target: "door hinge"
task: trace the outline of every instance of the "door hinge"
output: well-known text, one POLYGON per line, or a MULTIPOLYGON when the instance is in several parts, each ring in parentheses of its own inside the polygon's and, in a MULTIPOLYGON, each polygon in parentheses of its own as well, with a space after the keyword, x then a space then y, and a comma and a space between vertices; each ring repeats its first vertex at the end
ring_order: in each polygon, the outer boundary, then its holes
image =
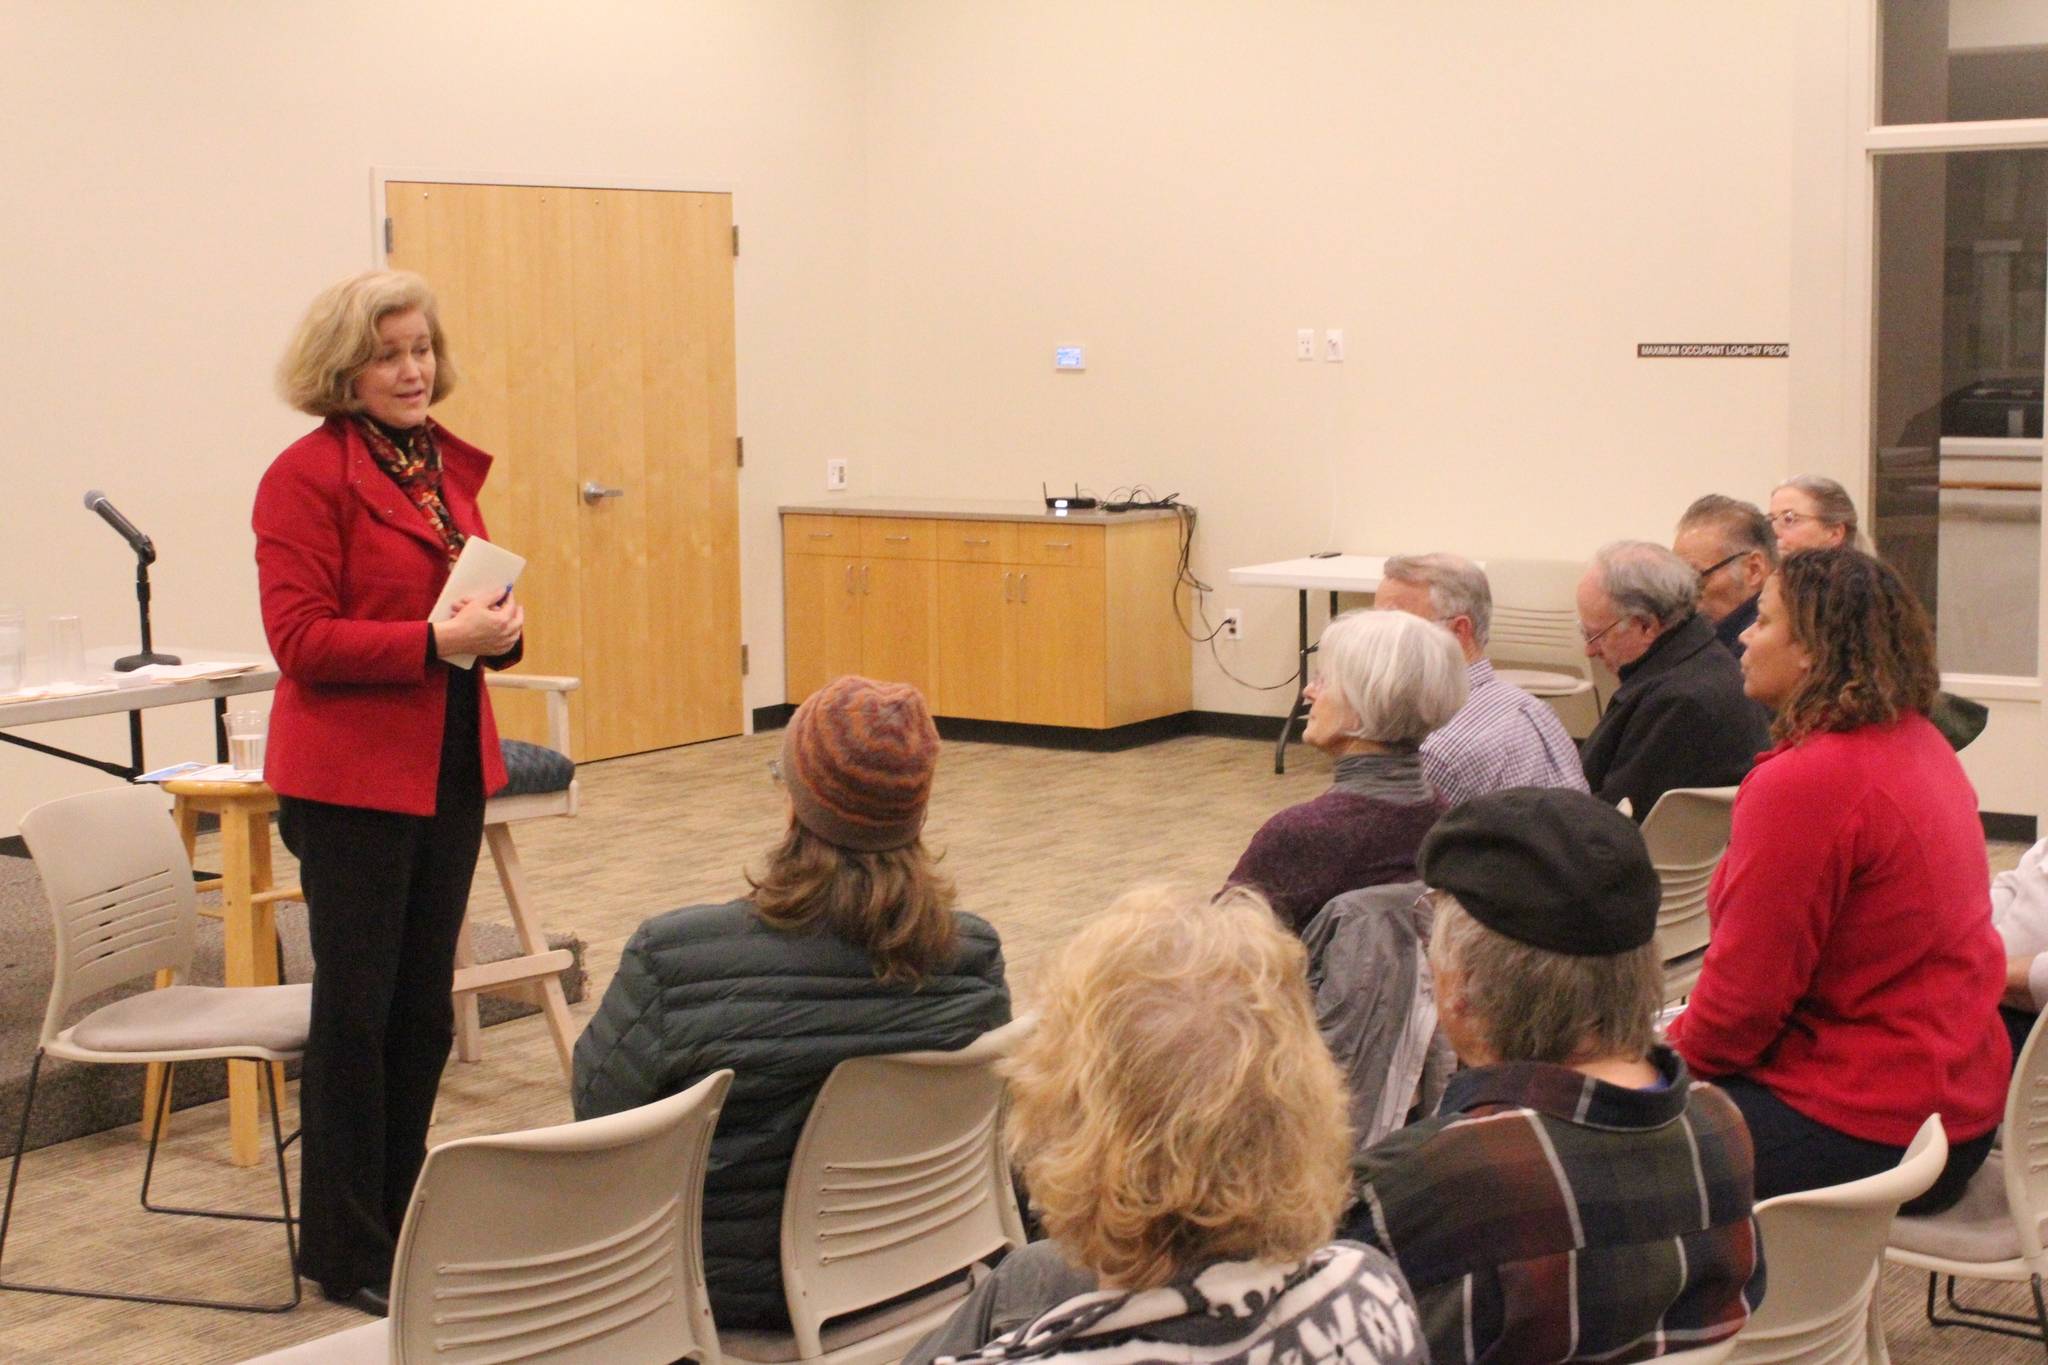
POLYGON ((387 257, 391 254, 394 248, 394 225, 392 217, 387 215, 383 220, 383 235, 384 251, 387 257))
POLYGON ((742 435, 736 438, 736 462, 738 467, 744 467, 744 439, 742 435))
POLYGON ((734 225, 732 229, 732 253, 736 258, 740 253, 740 230, 738 225, 734 225))
POLYGON ((742 644, 740 651, 740 667, 742 676, 747 676, 749 671, 749 650, 747 644, 742 644))

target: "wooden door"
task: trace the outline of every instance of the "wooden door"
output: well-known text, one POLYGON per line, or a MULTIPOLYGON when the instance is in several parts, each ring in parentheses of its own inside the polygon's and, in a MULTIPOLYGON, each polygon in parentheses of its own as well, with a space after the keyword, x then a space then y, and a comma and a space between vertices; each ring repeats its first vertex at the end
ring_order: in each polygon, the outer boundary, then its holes
POLYGON ((799 704, 832 679, 862 669, 862 599, 859 594, 858 563, 847 557, 789 553, 784 559, 785 614, 790 627, 785 631, 786 695, 791 704, 799 704))
POLYGON ((1100 569, 1031 565, 1019 568, 1014 617, 1015 645, 1015 720, 1021 723, 1099 728, 1105 725, 1104 669, 1105 653, 1103 579, 1100 569))
POLYGON ((1014 703, 1012 664, 1014 633, 1011 628, 1012 603, 1018 566, 998 563, 943 562, 938 564, 937 623, 934 711, 943 715, 976 719, 1008 720, 1014 703))
MULTIPOLYGON (((585 687, 572 708, 577 758, 595 759, 733 734, 741 730, 736 440, 730 199, 729 195, 394 182, 387 186, 392 266, 421 272, 435 288, 461 380, 436 417, 498 457, 482 501, 492 537, 530 560, 519 591, 529 614, 525 670, 580 675, 585 687), (579 497, 587 482, 622 492, 592 504, 579 497)), ((538 739, 542 718, 501 692, 493 698, 509 734, 538 739)))
POLYGON ((861 646, 858 672, 872 678, 913 684, 930 699, 932 691, 936 568, 931 561, 878 558, 861 562, 859 574, 861 586, 861 646))

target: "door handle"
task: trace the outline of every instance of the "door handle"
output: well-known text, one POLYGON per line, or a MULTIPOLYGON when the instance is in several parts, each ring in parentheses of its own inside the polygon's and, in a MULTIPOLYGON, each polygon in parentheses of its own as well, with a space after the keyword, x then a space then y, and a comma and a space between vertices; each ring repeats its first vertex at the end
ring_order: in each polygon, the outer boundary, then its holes
POLYGON ((1012 601, 1012 586, 1013 572, 1005 571, 1002 576, 1003 586, 1003 599, 1005 603, 1012 601))
POLYGON ((963 545, 973 546, 976 545, 988 545, 990 542, 988 538, 963 538, 963 545))
POLYGON ((871 566, 864 564, 861 568, 861 591, 863 595, 869 594, 870 589, 869 583, 871 566))
POLYGON ((626 493, 623 488, 605 486, 593 480, 584 482, 580 490, 580 495, 585 504, 594 505, 604 499, 622 497, 626 493))
POLYGON ((854 578, 854 572, 855 566, 849 562, 845 567, 845 589, 848 594, 855 593, 854 578))
POLYGON ((885 534, 883 539, 888 542, 896 542, 907 543, 911 540, 911 536, 904 534, 900 535, 892 534, 885 534))
POLYGON ((1029 575, 1028 571, 1019 573, 1019 603, 1028 604, 1029 599, 1028 595, 1029 575))
POLYGON ((1045 542, 1045 548, 1052 550, 1068 550, 1072 548, 1073 542, 1045 542))

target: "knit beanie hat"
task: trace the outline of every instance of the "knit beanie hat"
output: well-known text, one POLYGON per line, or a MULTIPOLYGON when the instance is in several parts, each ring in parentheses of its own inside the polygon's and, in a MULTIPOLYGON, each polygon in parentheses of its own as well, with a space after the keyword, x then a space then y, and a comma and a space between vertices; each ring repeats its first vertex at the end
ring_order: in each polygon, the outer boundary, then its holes
POLYGON ((797 821, 828 843, 854 850, 877 852, 908 846, 921 835, 939 749, 939 738, 924 699, 916 687, 846 675, 819 690, 799 706, 785 732, 782 770, 797 821))

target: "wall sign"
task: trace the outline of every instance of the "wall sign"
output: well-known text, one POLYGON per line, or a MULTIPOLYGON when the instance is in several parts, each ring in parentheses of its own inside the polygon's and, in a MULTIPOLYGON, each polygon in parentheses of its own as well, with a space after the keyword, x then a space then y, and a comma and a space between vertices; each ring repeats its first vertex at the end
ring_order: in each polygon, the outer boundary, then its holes
POLYGON ((1639 343, 1637 349, 1638 358, 1787 358, 1789 354, 1789 343, 1639 343))

